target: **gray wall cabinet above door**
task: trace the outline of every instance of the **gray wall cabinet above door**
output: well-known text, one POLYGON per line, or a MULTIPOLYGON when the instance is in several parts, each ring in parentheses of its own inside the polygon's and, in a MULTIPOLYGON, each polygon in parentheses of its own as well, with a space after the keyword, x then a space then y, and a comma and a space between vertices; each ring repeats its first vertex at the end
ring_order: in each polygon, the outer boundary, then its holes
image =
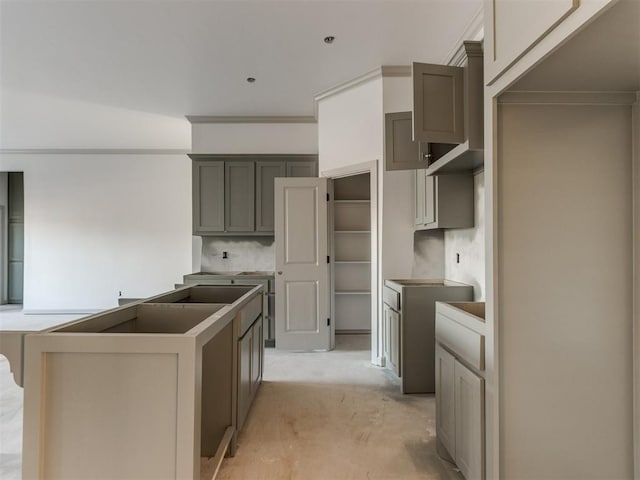
POLYGON ((255 200, 256 210, 256 222, 255 227, 256 231, 274 232, 274 182, 275 178, 286 177, 286 162, 282 161, 256 161, 255 165, 256 185, 256 196, 255 200))
POLYGON ((287 177, 317 177, 317 162, 301 161, 287 161, 286 170, 287 168, 287 177))

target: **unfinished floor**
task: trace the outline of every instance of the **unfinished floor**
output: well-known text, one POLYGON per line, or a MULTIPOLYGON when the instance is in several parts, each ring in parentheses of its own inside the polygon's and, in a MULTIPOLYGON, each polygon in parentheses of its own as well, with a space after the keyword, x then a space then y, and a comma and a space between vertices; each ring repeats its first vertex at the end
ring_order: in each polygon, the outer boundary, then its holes
POLYGON ((264 379, 244 428, 239 437, 239 447, 236 457, 224 459, 218 479, 302 479, 306 480, 361 479, 462 479, 453 466, 437 457, 435 443, 435 399, 433 395, 401 395, 398 380, 382 369, 370 364, 369 336, 346 335, 336 337, 336 350, 322 353, 289 353, 270 349, 266 352, 264 379))
MULTIPOLYGON (((435 400, 433 395, 400 395, 398 381, 384 370, 370 364, 369 336, 337 336, 335 351, 315 353, 292 353, 266 349, 264 379, 244 428, 239 437, 239 447, 235 458, 225 458, 217 478, 239 480, 280 479, 321 480, 356 479, 432 479, 457 480, 462 478, 452 465, 440 459, 435 451, 435 400)), ((17 480, 21 478, 22 390, 14 383, 5 358, 0 355, 0 479, 17 480)), ((22 315, 20 311, 0 309, 0 323, 7 329, 16 329, 15 321, 25 326, 33 322, 36 329, 67 321, 72 318, 22 315)), ((205 469, 200 478, 210 480, 212 472, 205 469)))

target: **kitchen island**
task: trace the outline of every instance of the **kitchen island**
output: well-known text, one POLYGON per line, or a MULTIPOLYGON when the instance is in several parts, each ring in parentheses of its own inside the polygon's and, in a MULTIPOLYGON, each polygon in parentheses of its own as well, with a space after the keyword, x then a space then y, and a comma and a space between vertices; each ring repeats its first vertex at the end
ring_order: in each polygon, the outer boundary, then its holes
POLYGON ((262 378, 263 351, 262 328, 263 286, 230 286, 188 286, 46 330, 24 336, 24 401, 23 478, 108 478, 112 479, 151 478, 200 479, 201 462, 215 463, 215 473, 225 454, 235 454, 237 434, 243 423, 262 378))

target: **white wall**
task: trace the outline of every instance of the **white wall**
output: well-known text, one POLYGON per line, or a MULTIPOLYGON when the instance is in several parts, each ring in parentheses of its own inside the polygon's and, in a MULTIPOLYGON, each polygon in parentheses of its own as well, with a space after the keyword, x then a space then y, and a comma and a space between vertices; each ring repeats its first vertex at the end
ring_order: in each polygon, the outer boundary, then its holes
POLYGON ((0 171, 23 171, 25 194, 25 239, 24 308, 28 311, 90 311, 116 306, 119 291, 125 297, 144 297, 170 289, 187 273, 191 272, 191 168, 188 156, 174 152, 187 151, 191 144, 189 122, 184 118, 176 118, 152 112, 135 111, 116 105, 103 105, 3 88, 0 109, 0 171))
POLYGON ((192 153, 239 154, 318 154, 318 127, 316 123, 193 123, 192 128, 192 153))
POLYGON ((589 105, 501 105, 498 110, 498 176, 498 258, 501 361, 500 378, 500 445, 501 477, 524 479, 556 478, 571 479, 598 478, 633 478, 632 336, 633 332, 632 195, 631 110, 629 106, 589 105))
POLYGON ((448 279, 468 284, 474 286, 474 301, 485 301, 485 213, 485 202, 484 171, 474 175, 474 227, 466 229, 446 229, 444 235, 444 276, 448 279), (456 263, 456 253, 460 253, 460 263, 456 263))
POLYGON ((23 171, 25 194, 25 266, 24 309, 30 311, 85 311, 117 306, 118 291, 125 297, 144 297, 171 289, 191 268, 191 165, 187 155, 62 155, 2 154, 0 158, 0 171, 23 171))
POLYGON ((100 149, 104 148, 119 149, 177 149, 188 150, 190 146, 190 124, 185 118, 178 118, 150 112, 136 111, 121 107, 89 103, 73 99, 61 98, 3 88, 0 106, 0 149, 100 149))

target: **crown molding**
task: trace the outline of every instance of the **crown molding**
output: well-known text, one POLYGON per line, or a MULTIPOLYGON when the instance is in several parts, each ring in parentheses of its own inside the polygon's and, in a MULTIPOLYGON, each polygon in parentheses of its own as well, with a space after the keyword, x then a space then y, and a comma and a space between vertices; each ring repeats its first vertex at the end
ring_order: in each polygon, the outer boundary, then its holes
POLYGON ((446 65, 460 66, 462 61, 466 56, 464 42, 469 40, 482 41, 484 37, 484 9, 481 5, 456 43, 455 41, 454 46, 443 58, 442 63, 446 65))
POLYGON ((365 73, 346 82, 337 85, 331 88, 318 93, 314 97, 314 119, 318 117, 318 103, 322 100, 332 96, 346 91, 375 79, 386 77, 411 77, 411 66, 397 65, 390 65, 388 66, 382 66, 365 73))
POLYGON ((190 153, 191 149, 116 149, 106 148, 102 149, 82 148, 4 148, 0 150, 0 155, 17 154, 44 155, 74 155, 78 154, 83 155, 186 155, 190 153))
POLYGON ((271 124, 316 123, 316 120, 314 116, 213 116, 185 115, 186 119, 192 124, 222 123, 229 124, 245 124, 249 123, 254 124, 271 124))
POLYGON ((514 91, 503 93, 498 99, 498 104, 526 104, 549 105, 633 105, 637 100, 637 92, 596 92, 562 91, 558 92, 554 91, 514 91))

